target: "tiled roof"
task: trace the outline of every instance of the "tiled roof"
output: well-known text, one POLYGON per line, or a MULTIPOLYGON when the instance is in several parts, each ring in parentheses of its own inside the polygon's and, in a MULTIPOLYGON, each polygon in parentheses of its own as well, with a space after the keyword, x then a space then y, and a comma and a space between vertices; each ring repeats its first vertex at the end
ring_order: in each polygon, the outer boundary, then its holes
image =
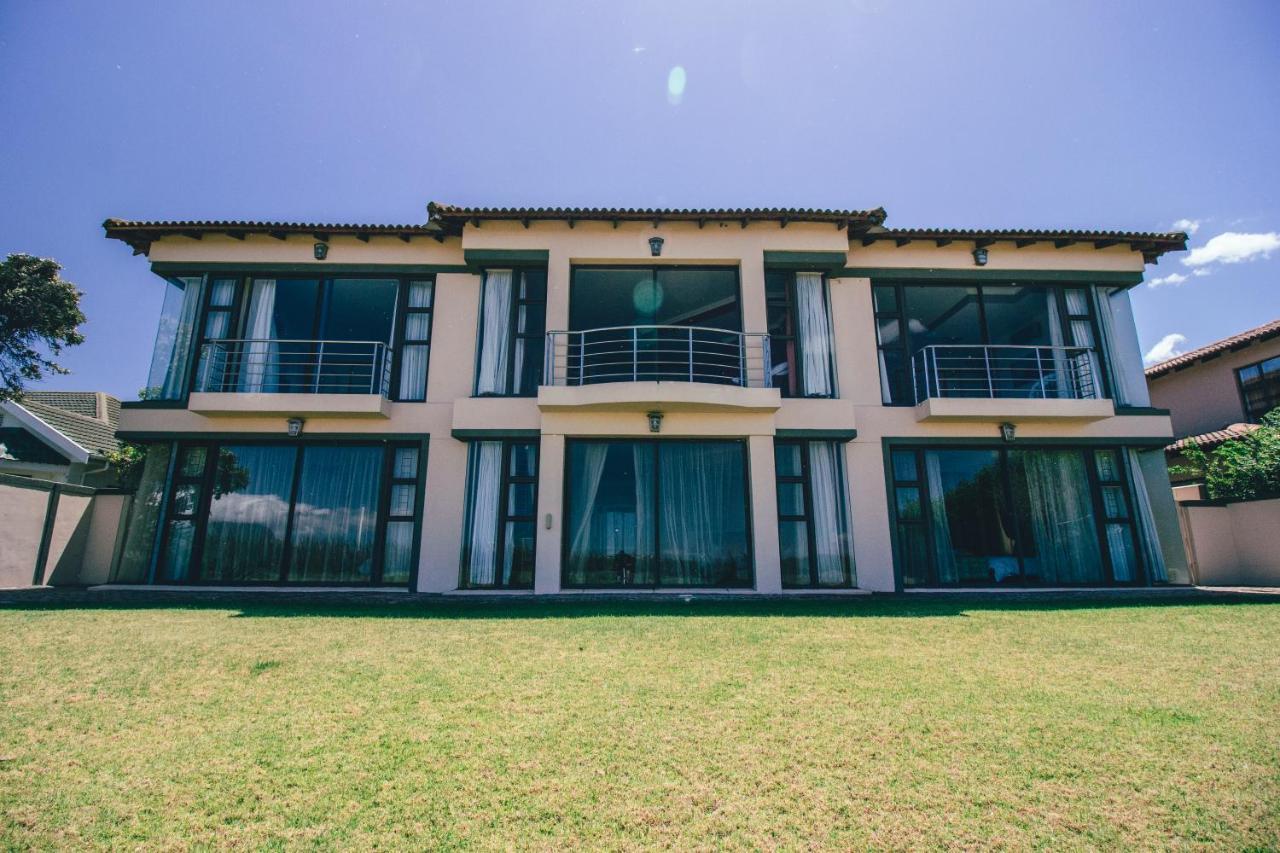
POLYGON ((1147 368, 1145 373, 1148 380, 1188 367, 1195 363, 1210 359, 1229 351, 1234 351, 1275 337, 1280 336, 1280 318, 1270 322, 1174 357, 1147 368))
POLYGON ((606 221, 615 223, 625 221, 657 222, 668 221, 722 222, 727 221, 743 224, 754 221, 828 223, 855 231, 882 223, 886 215, 883 208, 868 210, 846 210, 798 208, 629 208, 547 207, 464 207, 432 202, 428 206, 428 220, 452 233, 458 233, 465 224, 496 220, 528 222, 535 221, 606 221))
POLYGON ((875 242, 893 240, 900 246, 913 241, 933 241, 939 246, 958 241, 973 241, 981 247, 997 242, 1013 242, 1019 248, 1039 242, 1053 242, 1057 248, 1083 243, 1091 243, 1096 248, 1105 248, 1113 245, 1126 244, 1134 251, 1142 251, 1146 262, 1153 262, 1164 252, 1186 250, 1187 235, 1182 232, 1142 232, 1060 229, 962 229, 940 228, 873 228, 860 235, 864 246, 875 242))
POLYGON ((1193 445, 1198 445, 1201 449, 1208 450, 1218 446, 1225 442, 1245 436, 1259 428, 1258 424, 1238 423, 1227 426, 1222 429, 1180 439, 1165 447, 1167 453, 1180 453, 1193 445))
MULTIPOLYGON (((17 402, 27 411, 94 455, 101 455, 118 447, 115 435, 119 420, 119 400, 104 394, 104 417, 88 416, 77 412, 86 408, 85 396, 98 396, 93 392, 28 392, 17 402), (60 404, 50 404, 51 399, 60 401, 60 404)), ((93 411, 97 412, 97 400, 93 411)))
POLYGON ((326 241, 334 234, 354 235, 365 240, 372 236, 396 236, 406 241, 415 236, 443 237, 439 227, 430 223, 410 225, 386 225, 343 223, 319 223, 223 220, 139 221, 108 218, 102 224, 108 238, 122 240, 131 246, 136 254, 147 253, 153 240, 169 236, 182 236, 199 240, 206 234, 223 234, 242 240, 247 234, 267 234, 282 240, 292 234, 305 234, 313 236, 318 240, 326 241))
POLYGON ((99 396, 96 392, 32 391, 26 391, 23 395, 23 400, 32 401, 57 407, 76 414, 93 418, 101 418, 98 408, 99 396))

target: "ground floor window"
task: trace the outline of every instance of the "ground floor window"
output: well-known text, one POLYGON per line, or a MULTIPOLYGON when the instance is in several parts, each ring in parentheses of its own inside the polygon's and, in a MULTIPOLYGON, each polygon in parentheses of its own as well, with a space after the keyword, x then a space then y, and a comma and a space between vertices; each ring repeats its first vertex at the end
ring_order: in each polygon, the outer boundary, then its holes
POLYGON ((173 455, 164 523, 159 533, 154 578, 161 583, 273 584, 407 584, 411 578, 422 481, 419 446, 415 443, 360 443, 338 444, 227 441, 178 444, 173 455))
POLYGON ((841 444, 830 441, 808 441, 776 440, 775 456, 782 579, 783 587, 846 587, 852 585, 853 579, 847 531, 844 470, 841 444))
POLYGON ((1050 585, 1086 585, 1136 582, 1140 575, 1132 502, 1121 455, 1117 449, 896 448, 891 451, 891 475, 894 488, 898 562, 904 587, 1021 584, 1050 585))
POLYGON ((465 588, 531 588, 533 584, 535 555, 538 458, 538 442, 531 440, 505 440, 501 441, 476 441, 471 444, 467 491, 467 516, 463 552, 461 585, 465 588))
POLYGON ((740 441, 690 441, 572 440, 567 444, 563 587, 750 587, 753 579, 747 497, 745 445, 740 441))

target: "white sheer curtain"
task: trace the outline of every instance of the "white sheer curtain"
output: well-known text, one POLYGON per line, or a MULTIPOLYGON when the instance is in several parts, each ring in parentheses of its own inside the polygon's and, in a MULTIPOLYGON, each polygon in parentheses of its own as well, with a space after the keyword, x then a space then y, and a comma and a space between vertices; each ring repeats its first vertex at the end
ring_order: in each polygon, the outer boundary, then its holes
POLYGON ((839 586, 848 584, 851 579, 846 571, 847 538, 844 519, 843 480, 840 459, 840 445, 827 441, 811 441, 809 445, 810 484, 813 503, 812 518, 816 551, 814 557, 818 585, 826 586, 839 586))
POLYGON ((1028 507, 1042 582, 1071 584, 1097 582, 1102 579, 1102 557, 1098 539, 1088 475, 1083 455, 1078 451, 1015 451, 1021 458, 1028 498, 1028 507))
POLYGON ((427 362, 428 346, 422 344, 402 345, 401 352, 401 370, 399 386, 399 396, 401 400, 421 400, 425 398, 425 393, 427 374, 427 362))
POLYGON ((498 526, 502 472, 502 441, 480 441, 472 444, 472 471, 470 487, 470 501, 467 572, 469 586, 492 586, 496 579, 498 526))
POLYGON ((567 577, 575 584, 585 583, 588 576, 593 547, 599 544, 592 535, 597 516, 602 513, 597 506, 596 500, 599 493, 610 444, 601 442, 579 445, 581 463, 570 485, 581 514, 574 528, 569 548, 567 577))
POLYGON ((1159 543, 1158 531, 1155 526, 1151 501, 1141 463, 1140 451, 1130 448, 1127 453, 1135 500, 1137 526, 1142 552, 1149 569, 1151 582, 1163 583, 1168 581, 1168 572, 1159 543))
POLYGON ((949 525, 945 491, 941 470, 941 458, 937 452, 925 452, 925 471, 931 519, 931 537, 939 583, 944 584, 955 583, 958 579, 958 574, 949 525))
POLYGON ((826 306, 823 274, 812 272, 797 272, 795 285, 797 325, 801 346, 801 356, 803 363, 803 387, 802 392, 804 396, 828 396, 832 395, 831 358, 831 339, 830 324, 826 306))
POLYGON ((1045 394, 1059 398, 1071 398, 1073 386, 1069 362, 1063 349, 1066 346, 1057 298, 1057 289, 1047 288, 1045 292, 1050 337, 1053 348, 1052 357, 1054 376, 1051 382, 1043 376, 1041 381, 1045 383, 1045 394))
POLYGON ((510 323, 513 271, 509 269, 490 269, 485 275, 482 311, 482 338, 480 344, 479 370, 476 385, 476 395, 498 395, 508 393, 508 366, 510 362, 510 323))
POLYGON ((660 532, 661 552, 661 583, 673 586, 713 586, 732 573, 736 556, 729 549, 730 512, 742 512, 743 492, 734 489, 734 469, 743 463, 737 447, 700 442, 660 445, 659 474, 662 488, 660 532))
POLYGON ((317 446, 304 449, 292 527, 292 554, 288 580, 295 582, 369 582, 372 578, 383 451, 377 447, 332 447, 317 446))
POLYGON ((246 336, 254 342, 246 345, 241 355, 240 370, 240 390, 246 392, 276 391, 278 383, 277 345, 269 342, 275 338, 275 313, 276 279, 254 279, 249 309, 246 336))
POLYGON ((1113 395, 1118 405, 1132 405, 1139 404, 1127 372, 1119 357, 1118 337, 1115 327, 1113 309, 1113 291, 1101 288, 1098 292, 1098 321, 1102 340, 1100 344, 1109 355, 1108 363, 1112 366, 1111 372, 1114 382, 1113 395))

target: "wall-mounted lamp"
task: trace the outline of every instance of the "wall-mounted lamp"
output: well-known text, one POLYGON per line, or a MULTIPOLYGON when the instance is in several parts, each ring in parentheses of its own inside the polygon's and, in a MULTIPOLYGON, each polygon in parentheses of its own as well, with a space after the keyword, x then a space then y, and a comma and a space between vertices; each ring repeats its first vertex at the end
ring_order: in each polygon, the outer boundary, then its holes
POLYGON ((986 266, 988 259, 988 251, 986 247, 979 246, 974 249, 972 253, 975 264, 979 266, 986 266))
POLYGON ((296 418, 289 418, 287 422, 287 432, 290 438, 297 438, 302 432, 304 423, 304 419, 295 417, 296 418))
POLYGON ((660 236, 655 236, 648 239, 652 257, 656 257, 661 255, 662 249, 664 242, 664 238, 660 236))
POLYGON ((663 412, 653 411, 646 414, 647 415, 650 432, 656 433, 660 432, 663 416, 663 412))
POLYGON ((313 247, 314 256, 316 260, 325 260, 329 249, 327 243, 321 242, 316 242, 313 247))
POLYGON ((1008 422, 1003 422, 999 427, 1002 440, 1007 443, 1013 442, 1015 438, 1016 428, 1015 424, 1008 422))

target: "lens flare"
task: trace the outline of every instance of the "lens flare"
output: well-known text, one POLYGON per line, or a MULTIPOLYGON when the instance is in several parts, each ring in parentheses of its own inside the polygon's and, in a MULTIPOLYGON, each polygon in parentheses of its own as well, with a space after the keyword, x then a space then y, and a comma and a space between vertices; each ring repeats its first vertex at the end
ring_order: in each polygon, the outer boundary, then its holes
POLYGON ((687 80, 685 69, 681 66, 674 66, 668 74, 667 89, 668 102, 674 105, 682 102, 687 80))

